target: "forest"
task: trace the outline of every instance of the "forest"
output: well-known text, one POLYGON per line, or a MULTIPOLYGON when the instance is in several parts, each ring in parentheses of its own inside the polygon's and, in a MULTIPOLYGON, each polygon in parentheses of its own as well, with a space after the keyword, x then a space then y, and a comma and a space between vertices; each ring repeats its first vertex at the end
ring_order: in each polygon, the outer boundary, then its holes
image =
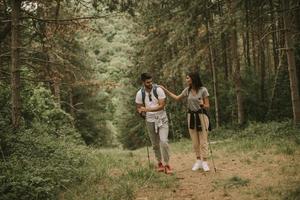
MULTIPOLYGON (((210 94, 210 113, 213 130, 211 140, 216 141, 222 140, 247 141, 252 154, 263 152, 263 156, 278 147, 290 164, 288 175, 295 178, 285 188, 272 186, 267 197, 264 192, 250 196, 243 196, 239 199, 298 199, 300 195, 300 55, 300 2, 296 0, 89 0, 0 0, 0 199, 139 199, 139 187, 145 190, 152 184, 164 185, 164 189, 180 187, 172 184, 177 181, 182 185, 180 171, 173 177, 157 175, 148 169, 144 149, 150 145, 144 121, 136 112, 135 94, 141 87, 140 74, 147 71, 153 75, 153 82, 164 86, 179 95, 186 86, 185 78, 188 72, 197 71, 210 94), (258 147, 251 141, 262 137, 265 143, 258 147), (141 161, 130 160, 141 155, 141 161), (144 168, 136 168, 139 164, 144 168), (117 172, 111 172, 115 167, 117 172)), ((167 97, 166 108, 169 120, 169 141, 174 150, 174 158, 183 152, 179 149, 191 148, 186 122, 186 101, 178 103, 167 97)), ((238 193, 232 189, 228 182, 219 182, 222 186, 215 184, 213 189, 226 188, 221 195, 238 198, 238 193)), ((216 164, 221 161, 223 144, 216 149, 216 164)), ((230 181, 247 181, 238 184, 251 185, 251 178, 238 180, 235 175, 230 181)), ((161 199, 150 195, 146 199, 161 199)), ((196 197, 183 197, 187 199, 199 199, 196 197)), ((184 199, 174 196, 168 199, 184 199)))

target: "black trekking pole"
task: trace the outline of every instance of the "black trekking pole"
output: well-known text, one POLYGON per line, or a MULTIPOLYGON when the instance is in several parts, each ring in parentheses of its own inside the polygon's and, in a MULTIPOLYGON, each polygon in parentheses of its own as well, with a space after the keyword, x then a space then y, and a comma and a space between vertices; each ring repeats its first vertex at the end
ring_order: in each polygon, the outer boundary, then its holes
POLYGON ((149 151, 148 142, 146 145, 147 149, 147 154, 148 160, 149 170, 151 168, 150 161, 150 156, 149 151))
MULTIPOLYGON (((148 134, 147 128, 145 128, 145 134, 144 142, 146 143, 146 147, 147 153, 148 163, 149 169, 151 168, 150 161, 150 156, 148 142, 149 132, 148 134)), ((144 120, 145 124, 145 127, 147 126, 146 123, 147 123, 146 120, 146 114, 145 112, 141 112, 140 115, 144 120)))
MULTIPOLYGON (((207 133, 207 136, 208 144, 211 156, 211 158, 213 165, 215 173, 216 173, 216 169, 214 161, 213 156, 211 145, 209 138, 209 137, 207 133)), ((206 124, 204 118, 204 110, 203 112, 204 106, 202 105, 204 104, 200 105, 201 109, 202 120, 204 123, 203 122, 204 126, 204 127, 207 132, 208 133, 208 127, 207 129, 206 124)))
MULTIPOLYGON (((147 128, 145 128, 146 132, 145 130, 146 141, 146 145, 147 153, 148 163, 149 169, 151 169, 150 160, 150 156, 148 142, 149 132, 148 134, 147 128)), ((146 124, 146 121, 145 122, 146 124)))

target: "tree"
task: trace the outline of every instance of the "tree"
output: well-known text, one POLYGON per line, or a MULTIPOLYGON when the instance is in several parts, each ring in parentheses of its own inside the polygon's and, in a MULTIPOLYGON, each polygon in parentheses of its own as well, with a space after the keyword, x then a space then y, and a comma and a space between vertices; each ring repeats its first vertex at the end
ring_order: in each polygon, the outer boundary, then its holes
POLYGON ((285 47, 287 54, 288 65, 290 84, 291 96, 293 111, 293 121, 295 125, 298 124, 299 126, 300 122, 300 103, 298 77, 297 79, 295 56, 293 48, 294 48, 293 37, 292 33, 290 32, 292 31, 291 22, 293 19, 291 18, 290 9, 290 1, 288 0, 283 0, 284 10, 284 18, 283 16, 285 29, 286 30, 285 35, 285 47))
POLYGON ((20 39, 20 20, 21 4, 22 0, 12 0, 12 9, 11 16, 12 20, 11 37, 11 79, 12 101, 12 124, 14 128, 18 128, 20 126, 21 114, 21 110, 20 112, 21 107, 20 88, 20 44, 21 46, 20 39))
POLYGON ((235 86, 237 104, 238 120, 238 124, 242 125, 245 121, 244 113, 243 100, 241 84, 240 59, 238 43, 237 23, 235 17, 235 12, 234 8, 236 8, 236 5, 231 1, 233 0, 227 0, 229 12, 231 16, 231 23, 232 27, 231 34, 231 42, 232 54, 231 54, 234 66, 233 78, 235 86))

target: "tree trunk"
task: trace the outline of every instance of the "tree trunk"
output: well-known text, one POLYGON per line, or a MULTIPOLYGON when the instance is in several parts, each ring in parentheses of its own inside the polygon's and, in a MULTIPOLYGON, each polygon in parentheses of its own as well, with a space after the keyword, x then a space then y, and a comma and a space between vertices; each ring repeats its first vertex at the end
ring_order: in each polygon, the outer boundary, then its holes
POLYGON ((246 44, 245 43, 246 47, 246 62, 247 66, 250 66, 251 65, 250 54, 250 49, 249 34, 249 9, 250 5, 249 7, 250 1, 248 0, 246 0, 245 3, 246 20, 246 36, 245 40, 246 44))
POLYGON ((255 34, 256 30, 252 30, 252 35, 251 33, 252 41, 252 54, 253 62, 252 62, 254 66, 253 65, 255 73, 257 73, 257 68, 258 64, 257 59, 258 61, 257 57, 256 44, 255 45, 256 41, 256 37, 255 34))
POLYGON ((276 72, 274 82, 272 88, 271 96, 269 104, 268 111, 266 116, 269 117, 272 110, 275 98, 275 93, 277 89, 278 83, 279 75, 281 71, 283 60, 282 62, 284 54, 282 51, 280 58, 279 57, 279 62, 277 67, 274 68, 276 68, 276 72))
POLYGON ((59 72, 55 71, 54 70, 52 81, 53 79, 53 81, 54 97, 58 107, 60 107, 61 103, 60 105, 60 90, 61 78, 59 72))
POLYGON ((21 113, 21 107, 20 86, 20 57, 19 53, 20 49, 20 28, 19 24, 20 22, 21 0, 12 0, 12 12, 11 16, 12 20, 11 35, 11 77, 12 107, 12 122, 13 128, 17 129, 20 125, 21 113))
POLYGON ((219 128, 219 112, 218 95, 218 84, 216 76, 215 58, 213 50, 212 43, 210 37, 211 37, 210 30, 210 25, 209 20, 208 20, 206 28, 207 28, 207 36, 209 47, 209 54, 211 69, 212 71, 213 83, 215 104, 215 112, 216 124, 216 128, 219 128))
POLYGON ((233 33, 232 43, 233 45, 234 66, 234 74, 233 72, 235 86, 237 102, 238 121, 238 124, 244 124, 245 121, 244 114, 243 102, 241 86, 240 64, 240 61, 238 51, 238 38, 236 30, 234 30, 233 33))
POLYGON ((221 33, 221 42, 222 46, 223 62, 225 74, 225 78, 228 82, 229 78, 228 66, 227 57, 227 50, 226 37, 224 33, 221 33))
MULTIPOLYGON (((234 69, 233 78, 235 86, 236 95, 237 101, 238 124, 240 125, 244 124, 245 120, 244 114, 243 101, 241 86, 241 82, 240 65, 240 59, 238 51, 238 41, 237 26, 236 21, 235 19, 231 19, 232 28, 233 28, 231 37, 232 51, 232 57, 234 65, 234 69)), ((228 3, 229 11, 232 17, 235 14, 233 9, 234 7, 232 4, 232 0, 228 0, 228 3)))
POLYGON ((69 99, 70 109, 70 113, 73 118, 75 118, 75 110, 74 106, 73 91, 72 86, 69 86, 68 90, 69 92, 69 99))
POLYGON ((265 91, 265 78, 266 74, 265 63, 265 54, 264 50, 265 48, 264 41, 262 41, 260 47, 260 60, 261 58, 260 63, 260 99, 262 102, 266 99, 264 97, 265 91))
POLYGON ((274 14, 274 9, 273 0, 269 0, 270 8, 271 17, 272 23, 272 30, 271 28, 272 34, 272 43, 273 59, 275 72, 276 74, 276 67, 280 66, 279 65, 279 56, 277 51, 276 50, 278 47, 278 43, 276 35, 277 28, 275 19, 274 14))
POLYGON ((289 6, 289 0, 283 0, 284 10, 285 10, 284 15, 284 24, 286 32, 285 33, 285 46, 287 54, 288 66, 290 83, 291 97, 292 101, 293 113, 293 119, 294 125, 299 125, 300 123, 300 102, 298 86, 298 82, 296 72, 295 56, 293 48, 294 48, 294 44, 292 38, 291 28, 292 18, 290 15, 289 6))

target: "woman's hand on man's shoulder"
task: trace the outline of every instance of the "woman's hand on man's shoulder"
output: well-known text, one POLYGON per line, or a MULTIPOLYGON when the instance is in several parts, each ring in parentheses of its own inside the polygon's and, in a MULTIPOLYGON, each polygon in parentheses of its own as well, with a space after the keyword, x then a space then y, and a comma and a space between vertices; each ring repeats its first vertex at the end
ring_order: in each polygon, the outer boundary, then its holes
POLYGON ((166 88, 162 85, 159 84, 158 87, 162 88, 165 92, 166 88))

